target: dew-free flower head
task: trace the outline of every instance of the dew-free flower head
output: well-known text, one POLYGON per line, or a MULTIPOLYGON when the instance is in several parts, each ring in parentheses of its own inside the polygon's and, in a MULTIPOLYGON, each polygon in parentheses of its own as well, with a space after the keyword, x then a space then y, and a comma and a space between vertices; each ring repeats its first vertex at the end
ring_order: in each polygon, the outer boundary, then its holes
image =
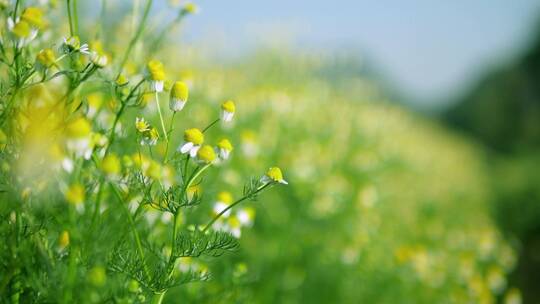
POLYGON ((18 38, 23 39, 30 39, 34 35, 32 30, 30 24, 24 21, 21 21, 14 25, 12 31, 18 38))
POLYGON ((51 49, 44 49, 40 51, 39 51, 36 57, 36 59, 42 66, 47 68, 55 64, 56 59, 55 56, 54 51, 51 49))
POLYGON ((234 115, 235 111, 235 105, 233 101, 231 100, 227 100, 229 101, 225 101, 221 106, 221 117, 222 121, 226 122, 230 122, 232 119, 234 115))
POLYGON ((147 69, 151 82, 152 80, 152 85, 153 89, 157 92, 159 92, 163 91, 163 89, 165 78, 165 74, 163 65, 160 61, 156 60, 150 60, 147 64, 147 69))
POLYGON ((21 19, 25 21, 30 25, 35 28, 40 29, 44 27, 45 23, 43 19, 43 12, 40 8, 36 7, 27 7, 23 12, 21 16, 21 19))
POLYGON ((101 168, 106 175, 111 176, 117 176, 120 172, 121 168, 120 161, 116 155, 112 153, 111 153, 104 158, 101 164, 101 168))
POLYGON ((193 14, 197 13, 198 9, 197 5, 191 2, 187 2, 182 9, 182 12, 186 14, 193 14))
POLYGON ((217 145, 220 158, 224 159, 225 160, 229 158, 230 154, 230 153, 233 149, 233 147, 231 143, 228 139, 221 139, 218 143, 217 145))
POLYGON ((211 163, 216 159, 216 155, 213 148, 209 145, 204 145, 198 150, 197 155, 198 160, 205 163, 211 163))
POLYGON ((156 145, 159 138, 159 133, 157 129, 153 127, 143 132, 143 136, 141 141, 141 145, 147 145, 152 146, 156 145))
POLYGON ((288 183, 283 177, 281 169, 277 167, 270 167, 267 171, 265 175, 260 180, 264 183, 273 182, 277 182, 283 184, 288 184, 288 183))
POLYGON ((120 74, 117 78, 115 82, 118 86, 122 86, 126 85, 129 81, 125 75, 124 74, 120 74))
POLYGON ((185 142, 179 149, 179 151, 183 154, 189 153, 190 157, 195 157, 197 154, 197 152, 204 141, 204 135, 199 129, 195 128, 190 128, 192 129, 187 129, 184 133, 184 138, 185 142))
POLYGON ((89 49, 88 44, 82 44, 81 46, 80 40, 78 36, 72 36, 68 38, 64 38, 63 45, 64 51, 67 53, 75 52, 79 52, 85 54, 89 54, 89 49))
POLYGON ((70 123, 68 125, 66 131, 66 135, 71 138, 79 138, 86 137, 90 134, 91 130, 91 126, 87 119, 83 118, 84 117, 79 117, 74 120, 70 123))
POLYGON ((169 105, 170 109, 175 112, 179 111, 183 109, 188 99, 189 91, 188 87, 185 83, 181 81, 178 81, 173 84, 171 91, 169 105))
POLYGON ((142 133, 149 130, 150 129, 150 125, 147 123, 145 119, 140 117, 136 117, 135 126, 138 132, 142 133))
MULTIPOLYGON (((222 191, 218 193, 216 203, 214 204, 213 211, 214 215, 217 215, 224 211, 233 201, 233 198, 230 192, 226 191, 222 191)), ((222 216, 224 217, 228 217, 230 215, 231 211, 229 209, 228 211, 224 212, 222 216)))
POLYGON ((85 190, 83 186, 77 183, 72 185, 66 190, 65 197, 68 202, 74 205, 77 205, 83 203, 85 199, 85 190))

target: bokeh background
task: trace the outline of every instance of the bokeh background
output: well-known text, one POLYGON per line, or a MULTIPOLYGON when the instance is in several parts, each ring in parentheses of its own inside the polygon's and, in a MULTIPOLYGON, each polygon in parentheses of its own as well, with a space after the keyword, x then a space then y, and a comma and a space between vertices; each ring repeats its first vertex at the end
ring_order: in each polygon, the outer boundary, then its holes
MULTIPOLYGON (((240 250, 216 259, 182 259, 179 271, 208 269, 213 276, 210 282, 188 284, 168 291, 163 303, 263 303, 540 303, 540 53, 540 1, 450 1, 246 1, 196 1, 199 11, 164 33, 165 42, 157 46, 156 37, 181 10, 186 1, 155 1, 148 24, 123 71, 131 79, 143 73, 145 64, 153 57, 164 62, 168 81, 181 80, 189 85, 191 99, 174 124, 175 131, 209 123, 224 100, 233 99, 238 106, 233 125, 227 128, 214 128, 204 135, 214 139, 227 136, 235 147, 229 164, 212 168, 199 192, 205 197, 200 209, 182 212, 182 229, 207 221, 220 190, 231 190, 233 197, 240 197, 243 183, 248 176, 260 176, 271 164, 282 168, 289 185, 273 189, 245 207, 255 216, 252 227, 241 229, 240 250)), ((81 42, 98 38, 113 63, 126 48, 145 1, 105 1, 106 11, 93 1, 80 1, 81 42)), ((117 207, 106 201, 95 234, 89 235, 84 220, 69 222, 72 235, 85 235, 86 266, 105 265, 104 256, 113 249, 122 222, 117 207)), ((80 89, 81 115, 92 121, 92 131, 107 133, 118 102, 104 87, 80 89)), ((143 103, 126 111, 114 149, 124 163, 139 147, 132 121, 141 115, 157 126, 157 110, 151 94, 143 103)), ((100 288, 88 283, 85 266, 69 277, 89 302, 103 302, 125 292, 126 278, 104 270, 100 288)), ((166 229, 171 220, 155 210, 147 210, 137 223, 147 241, 158 247, 170 238, 166 229)), ((56 186, 38 189, 35 199, 38 213, 65 224, 64 203, 56 186), (41 190, 55 194, 51 196, 40 195, 41 190)), ((53 299, 60 292, 52 288, 67 275, 60 266, 48 272, 26 271, 31 286, 53 299)), ((41 179, 53 183, 29 158, 18 177, 32 187, 41 179)), ((55 24, 52 20, 63 18, 59 9, 50 4, 52 42, 68 32, 66 22, 55 24)), ((64 228, 50 225, 44 238, 55 245, 64 228)), ((56 88, 42 87, 24 94, 29 101, 56 88)), ((28 269, 44 267, 39 258, 28 254, 28 269)), ((161 140, 150 157, 160 160, 166 148, 161 140)), ((28 118, 29 130, 42 130, 38 116, 28 118)), ((171 136, 172 147, 182 143, 181 133, 171 136)), ((167 179, 168 168, 163 164, 160 178, 167 179)), ((94 171, 80 173, 91 179, 94 171)), ((173 115, 169 110, 163 112, 167 119, 173 115)))
MULTIPOLYGON (((466 263, 467 257, 452 262, 454 233, 463 233, 473 241, 475 233, 486 233, 481 223, 485 217, 500 238, 514 250, 516 262, 505 271, 505 286, 520 288, 525 303, 539 302, 540 264, 540 3, 532 0, 515 1, 293 1, 258 1, 200 2, 201 10, 177 35, 186 46, 207 50, 206 56, 226 69, 235 68, 234 80, 224 81, 226 87, 259 77, 261 90, 240 100, 258 100, 255 112, 264 110, 291 116, 278 126, 269 121, 257 127, 272 133, 281 133, 270 148, 278 150, 276 158, 290 165, 293 190, 282 194, 284 210, 274 210, 277 199, 266 201, 252 235, 248 234, 245 246, 246 258, 259 262, 258 279, 249 285, 256 295, 295 302, 351 302, 359 299, 392 302, 418 288, 422 289, 410 302, 434 300, 440 289, 457 290, 474 288, 474 279, 452 281, 451 270, 436 270, 466 263), (395 255, 400 262, 411 261, 421 283, 412 278, 414 271, 392 265, 395 255)), ((475 251, 470 243, 457 251, 465 256, 475 251)), ((490 270, 479 270, 480 276, 490 284, 490 270)), ((504 301, 503 292, 495 290, 493 300, 504 301)))

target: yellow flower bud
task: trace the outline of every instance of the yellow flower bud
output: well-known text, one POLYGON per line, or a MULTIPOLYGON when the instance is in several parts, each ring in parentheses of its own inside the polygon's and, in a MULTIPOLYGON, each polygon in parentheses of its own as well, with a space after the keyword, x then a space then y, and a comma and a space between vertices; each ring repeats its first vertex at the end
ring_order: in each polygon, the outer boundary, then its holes
POLYGON ((21 19, 27 22, 33 27, 40 29, 45 25, 45 23, 43 19, 42 20, 43 12, 40 8, 34 7, 27 7, 23 12, 21 16, 21 19))
POLYGON ((39 63, 45 67, 49 67, 53 65, 54 64, 56 60, 53 50, 49 49, 43 49, 37 54, 36 58, 39 63))
POLYGON ((119 160, 117 156, 114 154, 108 154, 103 160, 101 166, 101 170, 108 175, 117 175, 119 174, 121 169, 121 165, 119 160))
POLYGON ((65 195, 66 200, 70 203, 74 205, 77 205, 84 202, 85 198, 85 191, 82 185, 81 185, 77 183, 72 185, 71 185, 66 192, 65 195))
POLYGON ((84 137, 89 135, 91 131, 91 126, 89 122, 85 118, 81 117, 79 117, 68 124, 66 132, 68 137, 73 138, 79 138, 84 137))

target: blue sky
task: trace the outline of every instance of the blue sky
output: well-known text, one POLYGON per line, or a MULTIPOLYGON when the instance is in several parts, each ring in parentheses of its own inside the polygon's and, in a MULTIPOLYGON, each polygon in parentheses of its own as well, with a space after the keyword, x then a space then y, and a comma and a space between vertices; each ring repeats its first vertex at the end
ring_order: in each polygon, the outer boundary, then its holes
POLYGON ((335 51, 346 50, 368 55, 380 72, 408 96, 419 103, 441 100, 460 93, 477 78, 487 66, 506 62, 524 50, 532 35, 532 29, 540 20, 540 0, 382 0, 378 1, 350 0, 327 1, 313 0, 274 0, 270 1, 252 0, 201 0, 196 2, 201 8, 200 14, 191 18, 187 23, 186 39, 191 42, 215 40, 233 52, 282 40, 302 48, 335 51))

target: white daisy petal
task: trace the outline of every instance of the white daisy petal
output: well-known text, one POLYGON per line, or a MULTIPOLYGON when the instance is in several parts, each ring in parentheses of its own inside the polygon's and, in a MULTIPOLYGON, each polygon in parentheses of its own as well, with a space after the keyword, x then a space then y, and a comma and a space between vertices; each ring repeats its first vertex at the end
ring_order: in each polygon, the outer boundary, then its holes
POLYGON ((190 155, 193 159, 197 154, 198 150, 199 150, 200 146, 193 146, 190 151, 190 155))
POLYGON ((191 150, 193 146, 193 143, 192 142, 188 142, 186 143, 180 147, 179 151, 183 154, 184 154, 191 150))

